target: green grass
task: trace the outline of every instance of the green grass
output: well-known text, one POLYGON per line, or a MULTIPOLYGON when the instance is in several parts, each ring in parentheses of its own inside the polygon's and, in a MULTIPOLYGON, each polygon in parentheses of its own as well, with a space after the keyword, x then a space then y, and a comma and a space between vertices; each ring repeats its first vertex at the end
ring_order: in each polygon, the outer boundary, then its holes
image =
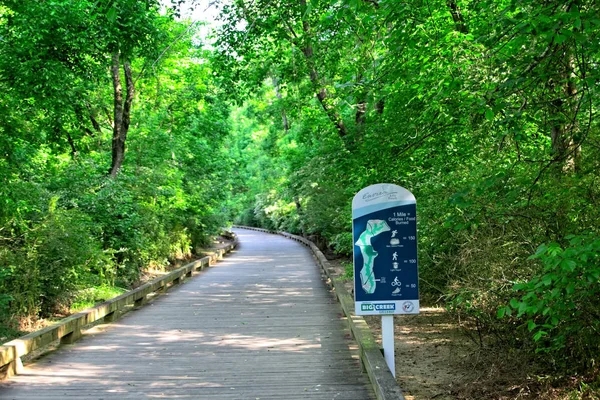
POLYGON ((70 313, 75 313, 94 306, 105 301, 115 297, 126 292, 126 289, 111 286, 101 285, 80 290, 75 296, 70 308, 70 313))
POLYGON ((344 273, 343 277, 344 279, 353 280, 354 278, 354 266, 352 262, 349 262, 345 261, 340 264, 344 267, 344 273))

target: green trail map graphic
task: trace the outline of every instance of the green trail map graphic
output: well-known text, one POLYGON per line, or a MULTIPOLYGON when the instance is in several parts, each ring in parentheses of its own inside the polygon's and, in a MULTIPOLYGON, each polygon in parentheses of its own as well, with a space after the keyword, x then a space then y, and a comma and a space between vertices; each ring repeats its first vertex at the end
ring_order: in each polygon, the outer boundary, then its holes
POLYGON ((364 291, 368 294, 374 294, 376 287, 376 282, 374 274, 374 261, 378 254, 371 244, 371 239, 383 232, 390 231, 390 228, 386 222, 382 220, 369 220, 365 231, 360 236, 358 240, 355 244, 360 248, 363 258, 363 267, 360 272, 361 285, 364 291))

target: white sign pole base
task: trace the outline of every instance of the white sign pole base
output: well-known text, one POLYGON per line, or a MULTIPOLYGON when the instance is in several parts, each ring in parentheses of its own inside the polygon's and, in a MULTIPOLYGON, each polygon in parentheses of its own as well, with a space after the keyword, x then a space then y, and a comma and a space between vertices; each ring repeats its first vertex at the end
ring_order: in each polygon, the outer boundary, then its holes
POLYGON ((382 315, 382 341, 384 356, 386 362, 391 372, 394 377, 396 376, 395 371, 394 343, 394 315, 382 315))

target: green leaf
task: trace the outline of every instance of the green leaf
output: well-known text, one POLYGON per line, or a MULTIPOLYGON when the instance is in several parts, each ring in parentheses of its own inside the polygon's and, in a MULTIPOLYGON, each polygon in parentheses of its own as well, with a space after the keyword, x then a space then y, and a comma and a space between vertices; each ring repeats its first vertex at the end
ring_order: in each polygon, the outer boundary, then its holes
POLYGON ((533 338, 535 342, 537 342, 545 336, 547 336, 548 333, 541 330, 534 334, 533 338))
POLYGON ((573 260, 562 260, 560 263, 561 268, 568 271, 573 272, 577 266, 577 263, 573 260))
POLYGON ((114 5, 107 11, 106 16, 109 22, 113 23, 116 21, 117 17, 117 11, 115 6, 114 5))
POLYGON ((567 38, 567 36, 559 34, 557 34, 554 36, 554 40, 555 44, 562 44, 567 38))
POLYGON ((509 303, 510 305, 513 309, 517 309, 519 307, 520 303, 517 299, 513 298, 514 299, 511 299, 509 303))
POLYGON ((487 120, 491 122, 492 121, 494 120, 494 114, 493 110, 489 109, 488 108, 485 112, 485 116, 487 120))
POLYGON ((497 318, 500 319, 504 317, 506 315, 510 315, 511 312, 510 307, 506 306, 502 306, 504 307, 500 307, 497 312, 497 318))
POLYGON ((548 286, 550 286, 551 285, 553 280, 552 275, 545 275, 542 277, 542 281, 543 285, 548 286))
POLYGON ((548 246, 544 244, 539 246, 534 255, 531 256, 530 259, 537 258, 542 255, 546 253, 548 249, 548 246))

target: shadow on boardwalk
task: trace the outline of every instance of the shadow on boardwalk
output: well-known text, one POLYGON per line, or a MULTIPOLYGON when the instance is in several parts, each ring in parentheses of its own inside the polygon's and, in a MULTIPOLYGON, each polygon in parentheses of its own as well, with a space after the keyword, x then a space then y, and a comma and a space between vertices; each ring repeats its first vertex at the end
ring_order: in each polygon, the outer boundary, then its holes
POLYGON ((361 373, 358 357, 340 316, 340 308, 326 288, 308 250, 293 241, 278 236, 238 229, 241 245, 234 254, 202 274, 161 296, 149 305, 127 315, 115 323, 89 333, 75 345, 66 346, 27 367, 24 373, 0 385, 0 399, 139 399, 162 398, 193 399, 373 399, 366 375, 361 373))

